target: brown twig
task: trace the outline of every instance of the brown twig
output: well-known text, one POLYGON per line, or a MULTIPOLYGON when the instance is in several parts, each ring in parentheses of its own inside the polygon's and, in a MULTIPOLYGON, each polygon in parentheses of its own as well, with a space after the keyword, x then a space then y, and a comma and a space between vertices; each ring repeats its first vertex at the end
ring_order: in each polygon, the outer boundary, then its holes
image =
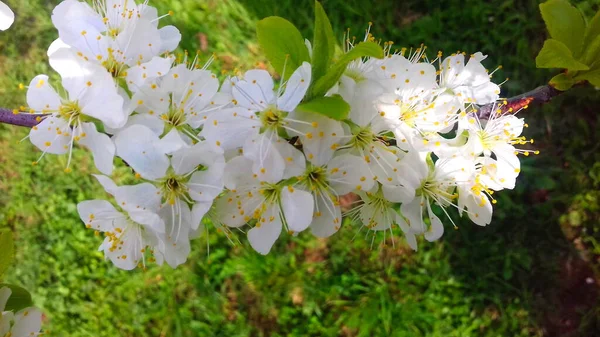
POLYGON ((493 103, 485 105, 479 107, 477 114, 480 119, 488 119, 494 109, 501 109, 501 112, 513 111, 516 112, 523 108, 528 106, 533 103, 543 104, 549 102, 555 97, 564 92, 560 91, 549 85, 545 85, 537 88, 526 93, 510 98, 503 100, 507 102, 506 105, 497 103, 493 103))
MULTIPOLYGON (((480 119, 488 119, 494 108, 498 109, 502 109, 502 112, 505 112, 512 108, 512 111, 517 111, 524 107, 529 105, 532 103, 547 103, 553 98, 563 93, 549 85, 545 85, 523 94, 505 100, 507 103, 506 105, 494 103, 480 106, 477 113, 480 119)), ((15 125, 17 126, 32 127, 38 124, 40 120, 38 117, 43 116, 24 113, 15 114, 12 110, 0 108, 0 123, 15 125)))
POLYGON ((44 116, 37 114, 37 115, 26 113, 18 113, 16 114, 11 110, 3 108, 0 108, 0 123, 8 124, 12 125, 28 127, 30 128, 37 125, 40 121, 39 117, 44 116))

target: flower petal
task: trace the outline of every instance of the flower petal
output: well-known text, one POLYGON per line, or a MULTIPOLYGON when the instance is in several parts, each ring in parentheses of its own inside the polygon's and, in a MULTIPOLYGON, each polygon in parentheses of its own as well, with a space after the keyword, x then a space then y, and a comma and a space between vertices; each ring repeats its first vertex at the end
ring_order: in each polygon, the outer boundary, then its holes
POLYGON ((72 140, 71 130, 69 124, 62 118, 56 117, 52 116, 47 117, 39 124, 31 129, 29 138, 32 144, 33 144, 41 150, 48 153, 55 154, 62 154, 67 153, 71 144, 72 140))
POLYGON ((95 125, 92 123, 82 123, 81 128, 82 132, 80 138, 79 143, 84 146, 90 149, 93 155, 95 164, 99 171, 107 175, 111 175, 113 168, 113 161, 115 153, 115 146, 111 139, 105 134, 98 132, 95 125))
POLYGON ((132 168, 144 178, 152 180, 162 178, 166 173, 170 165, 170 161, 165 152, 161 151, 159 145, 159 138, 153 131, 146 127, 141 125, 134 125, 118 133, 115 137, 115 143, 117 151, 117 155, 130 165, 132 168))
POLYGON ((248 231, 248 239, 252 247, 259 253, 263 255, 268 254, 276 241, 279 237, 282 230, 282 222, 275 206, 271 206, 270 208, 257 223, 256 226, 248 231))
POLYGON ((3 31, 7 30, 14 22, 15 16, 13 11, 5 4, 1 1, 0 2, 0 30, 3 31))
POLYGON ((294 110, 302 100, 306 94, 311 82, 311 64, 304 62, 298 69, 296 69, 287 82, 285 92, 277 101, 277 108, 283 111, 290 112, 294 110))
POLYGON ((329 196, 325 196, 321 194, 314 194, 315 202, 315 211, 313 220, 310 226, 312 234, 318 237, 326 238, 336 233, 341 228, 342 220, 341 208, 334 203, 329 196))
POLYGON ((47 113, 50 112, 58 112, 58 110, 61 105, 61 98, 49 83, 49 79, 47 75, 38 75, 30 82, 27 93, 27 103, 29 107, 37 112, 47 113))
POLYGON ((308 228, 312 221, 315 202, 311 193, 289 186, 289 187, 283 189, 281 193, 281 207, 287 224, 289 229, 294 232, 300 232, 308 228))
POLYGON ((78 204, 77 207, 79 215, 82 221, 92 229, 97 231, 106 232, 114 231, 114 228, 124 228, 126 224, 127 219, 125 215, 115 209, 115 207, 109 202, 105 200, 92 200, 88 201, 84 201, 78 204))

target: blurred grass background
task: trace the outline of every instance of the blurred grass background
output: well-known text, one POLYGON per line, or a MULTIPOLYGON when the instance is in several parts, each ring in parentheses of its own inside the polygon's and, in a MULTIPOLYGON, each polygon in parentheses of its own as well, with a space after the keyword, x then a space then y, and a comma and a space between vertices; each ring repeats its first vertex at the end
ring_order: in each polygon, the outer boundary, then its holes
MULTIPOLYGON (((205 238, 195 241, 191 259, 179 270, 153 266, 146 271, 123 272, 109 265, 96 250, 102 240, 84 228, 76 213, 76 203, 104 195, 92 178, 93 164, 85 151, 76 151, 74 172, 63 174, 66 158, 48 156, 36 167, 29 165, 40 155, 29 142, 18 143, 27 133, 26 129, 0 125, 0 226, 9 226, 17 235, 17 263, 9 272, 8 281, 25 286, 33 293, 36 304, 46 312, 50 336, 519 336, 600 336, 600 303, 597 295, 600 272, 600 130, 598 119, 600 96, 594 88, 578 88, 545 106, 532 108, 523 112, 530 126, 526 136, 535 138, 542 155, 523 159, 523 168, 517 189, 500 193, 493 223, 484 229, 464 221, 459 230, 448 230, 441 241, 434 244, 422 242, 416 254, 399 242, 364 239, 349 225, 330 240, 316 240, 307 235, 279 241, 269 257, 258 256, 245 242, 234 247, 216 232, 209 235, 210 255, 205 238)), ((487 67, 504 66, 496 79, 512 78, 503 88, 506 96, 522 93, 546 82, 553 73, 536 69, 534 59, 547 34, 534 0, 412 0, 400 1, 322 0, 339 37, 347 27, 361 37, 369 21, 373 21, 373 33, 400 46, 417 46, 425 42, 432 52, 479 51, 489 55, 487 67)), ((161 24, 174 24, 184 33, 182 48, 220 56, 213 69, 231 71, 266 65, 255 40, 255 21, 272 14, 287 17, 308 37, 312 36, 312 0, 155 0, 151 4, 176 13, 161 24)), ((25 93, 16 88, 39 73, 49 73, 45 49, 57 35, 48 17, 57 0, 7 0, 18 16, 12 29, 0 34, 0 106, 12 108, 25 104, 25 93)), ((589 15, 600 9, 600 0, 576 1, 578 7, 589 15)))

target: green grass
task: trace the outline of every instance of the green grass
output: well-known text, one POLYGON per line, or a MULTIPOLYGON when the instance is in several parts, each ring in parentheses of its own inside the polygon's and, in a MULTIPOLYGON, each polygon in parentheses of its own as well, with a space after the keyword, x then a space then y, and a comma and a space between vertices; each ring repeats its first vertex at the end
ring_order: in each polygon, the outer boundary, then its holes
MULTIPOLYGON (((17 236, 17 263, 9 272, 8 281, 28 287, 36 302, 47 314, 51 336, 494 336, 528 336, 559 335, 564 331, 554 327, 560 319, 572 314, 565 303, 565 289, 564 265, 574 260, 586 260, 599 276, 600 238, 598 227, 600 176, 600 129, 597 122, 599 97, 592 89, 581 89, 544 107, 524 111, 529 123, 528 136, 533 136, 543 155, 526 159, 517 190, 500 193, 494 221, 487 229, 463 222, 458 231, 448 230, 441 242, 433 243, 420 242, 419 253, 412 253, 397 238, 394 245, 388 238, 385 246, 358 235, 350 225, 330 240, 314 240, 308 234, 278 242, 270 256, 260 257, 245 243, 233 246, 217 233, 209 235, 210 255, 205 238, 195 241, 189 262, 177 270, 153 266, 146 271, 122 272, 111 266, 96 249, 102 241, 80 223, 76 210, 77 202, 105 195, 91 177, 94 168, 89 155, 81 150, 75 153, 76 166, 72 174, 63 174, 65 158, 48 156, 36 167, 29 165, 40 155, 29 142, 17 142, 27 135, 27 130, 0 125, 0 226, 9 226, 17 236)), ((546 35, 535 1, 498 0, 490 1, 395 1, 323 0, 339 37, 347 27, 361 36, 369 21, 373 21, 373 33, 400 46, 416 46, 425 42, 432 51, 481 50, 489 55, 488 67, 505 66, 498 78, 512 77, 505 87, 507 95, 523 92, 547 81, 552 73, 535 69, 534 58, 546 35)), ((311 1, 273 0, 160 0, 159 8, 177 13, 163 22, 176 24, 184 33, 183 49, 203 48, 206 57, 214 52, 220 57, 213 68, 231 72, 266 63, 254 39, 255 21, 270 14, 288 17, 310 38, 312 16, 311 1)), ((14 107, 24 104, 24 92, 18 90, 18 83, 27 83, 36 74, 49 72, 44 50, 56 36, 48 17, 55 0, 6 1, 18 14, 17 25, 0 35, 0 107, 14 107)), ((588 337, 600 331, 597 304, 580 305, 582 313, 576 315, 579 328, 568 332, 588 337)), ((577 2, 582 11, 598 10, 600 0, 577 2)), ((594 301, 592 287, 586 296, 594 301)))

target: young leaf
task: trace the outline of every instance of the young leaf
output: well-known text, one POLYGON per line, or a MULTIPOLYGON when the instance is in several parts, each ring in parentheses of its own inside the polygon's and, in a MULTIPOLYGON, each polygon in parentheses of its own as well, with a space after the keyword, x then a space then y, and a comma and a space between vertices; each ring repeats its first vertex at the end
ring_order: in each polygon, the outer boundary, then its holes
POLYGON ((321 4, 317 1, 315 1, 315 28, 313 41, 312 66, 312 73, 313 81, 316 81, 324 75, 330 66, 334 56, 336 43, 331 24, 321 4))
POLYGON ((264 19, 258 22, 257 27, 258 42, 270 62, 283 79, 287 79, 303 62, 310 62, 309 52, 299 31, 292 23, 280 17, 271 16, 264 19))
POLYGON ((581 81, 585 80, 589 82, 596 87, 600 87, 600 64, 598 67, 589 71, 585 72, 582 73, 575 77, 576 82, 577 81, 581 81))
POLYGON ((589 23, 586 32, 583 45, 583 54, 582 61, 587 65, 591 66, 595 63, 600 62, 600 11, 598 11, 594 17, 589 23))
POLYGON ((24 309, 33 305, 32 298, 28 291, 23 288, 14 285, 4 284, 0 284, 0 288, 8 287, 13 292, 9 298, 4 311, 12 311, 16 312, 20 310, 24 309))
POLYGON ((374 57, 380 59, 384 57, 383 49, 377 44, 373 42, 362 42, 340 58, 328 72, 322 77, 316 81, 311 91, 311 96, 315 97, 322 96, 336 84, 345 71, 349 63, 357 59, 364 57, 374 57))
POLYGON ((339 121, 346 119, 350 111, 351 106, 338 95, 335 95, 330 97, 319 97, 305 103, 300 104, 296 109, 299 111, 320 114, 339 121))
POLYGON ((570 89, 576 82, 574 79, 563 73, 561 73, 552 78, 549 83, 551 86, 561 91, 566 91, 570 89))
POLYGON ((10 265, 13 259, 14 253, 14 246, 12 232, 9 230, 0 231, 0 275, 1 277, 10 265))
POLYGON ((550 39, 545 41, 544 45, 536 59, 536 64, 538 68, 556 68, 567 69, 572 71, 579 70, 589 70, 588 66, 576 60, 567 46, 558 40, 550 39))
POLYGON ((544 3, 540 4, 540 10, 549 32, 552 38, 565 44, 572 53, 575 58, 580 57, 583 44, 583 39, 586 28, 585 21, 580 11, 574 7, 566 0, 551 0, 544 3))

